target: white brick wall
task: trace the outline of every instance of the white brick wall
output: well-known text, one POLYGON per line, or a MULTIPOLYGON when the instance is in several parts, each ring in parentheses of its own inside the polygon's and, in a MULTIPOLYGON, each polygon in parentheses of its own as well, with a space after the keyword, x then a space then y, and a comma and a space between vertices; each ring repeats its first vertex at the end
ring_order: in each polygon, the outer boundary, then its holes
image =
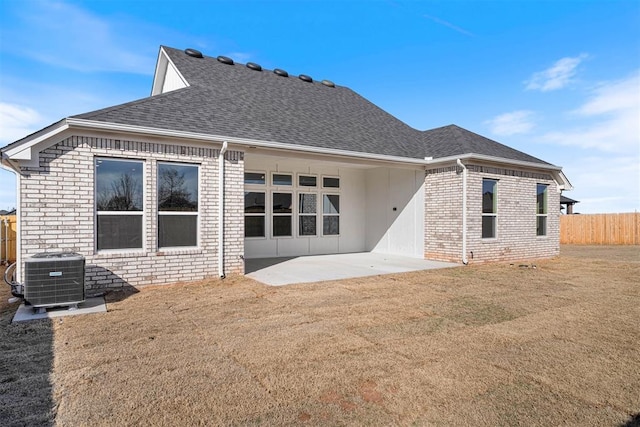
MULTIPOLYGON (((217 275, 218 245, 218 150, 198 147, 87 137, 73 136, 41 152, 39 168, 23 168, 21 182, 21 260, 38 252, 57 250, 68 250, 80 253, 86 258, 86 288, 89 295, 103 289, 194 280, 217 275), (112 157, 144 160, 144 250, 124 253, 98 253, 95 248, 94 157, 112 157), (196 249, 159 251, 157 245, 156 171, 157 161, 176 161, 200 165, 199 207, 200 233, 200 246, 196 249)), ((225 219, 225 273, 243 273, 244 265, 241 257, 244 253, 243 186, 244 156, 242 152, 228 151, 225 155, 225 200, 227 213, 225 219)))
MULTIPOLYGON (((559 201, 560 195, 557 185, 547 173, 538 173, 524 170, 489 167, 480 165, 467 165, 468 170, 467 193, 467 257, 470 263, 492 261, 522 260, 557 256, 559 252, 559 201), (493 239, 483 239, 481 234, 482 214, 482 178, 498 179, 497 190, 497 237, 493 239), (536 236, 536 188, 538 183, 548 185, 548 203, 547 236, 536 236)), ((462 169, 455 166, 427 171, 425 179, 425 258, 460 262, 462 258, 462 169)))

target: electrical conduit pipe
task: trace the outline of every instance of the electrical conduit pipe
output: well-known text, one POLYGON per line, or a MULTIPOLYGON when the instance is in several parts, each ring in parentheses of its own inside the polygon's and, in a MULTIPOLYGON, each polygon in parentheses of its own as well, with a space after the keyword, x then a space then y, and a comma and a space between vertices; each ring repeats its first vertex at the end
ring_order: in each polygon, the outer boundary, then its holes
POLYGON ((464 265, 468 265, 467 252, 467 174, 468 172, 466 166, 462 163, 460 159, 457 159, 457 164, 463 169, 462 182, 463 186, 462 197, 462 261, 464 265))
POLYGON ((225 196, 224 187, 224 178, 225 174, 224 167, 224 156, 227 150, 228 145, 227 141, 224 141, 219 154, 219 175, 218 179, 219 183, 218 196, 219 213, 218 224, 218 273, 220 278, 225 278, 224 265, 224 194, 225 196))

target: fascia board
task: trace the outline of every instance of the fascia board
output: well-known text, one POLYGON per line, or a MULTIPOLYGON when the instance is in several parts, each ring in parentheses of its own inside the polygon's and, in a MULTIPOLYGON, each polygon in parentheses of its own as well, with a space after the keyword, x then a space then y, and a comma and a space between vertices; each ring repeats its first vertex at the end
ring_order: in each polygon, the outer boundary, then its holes
POLYGON ((460 156, 452 156, 430 160, 426 160, 427 164, 427 168, 449 163, 455 163, 457 159, 469 161, 480 161, 503 165, 507 165, 525 167, 530 169, 545 170, 550 172, 554 180, 558 185, 558 190, 572 190, 573 188, 566 176, 562 171, 561 167, 553 165, 507 159, 491 156, 472 153, 468 153, 460 156))
POLYGON ((226 141, 231 144, 242 146, 280 150, 304 152, 312 154, 317 154, 342 157, 356 157, 362 159, 418 165, 423 166, 426 162, 421 159, 417 159, 394 156, 355 152, 347 150, 332 149, 299 145, 293 144, 232 137, 221 135, 215 135, 165 129, 152 128, 130 125, 91 121, 84 119, 69 118, 67 121, 71 127, 78 128, 150 135, 175 138, 196 140, 219 143, 226 141))
POLYGON ((20 170, 18 166, 16 165, 14 161, 12 161, 7 157, 3 153, 0 159, 0 168, 6 170, 15 174, 20 174, 20 170))
POLYGON ((152 85, 151 96, 155 95, 159 93, 164 83, 164 79, 166 75, 166 68, 168 62, 166 58, 166 54, 161 46, 158 55, 156 65, 154 72, 153 82, 152 85))
POLYGON ((184 77, 180 71, 171 60, 166 52, 162 46, 158 55, 158 57, 153 82, 151 96, 157 95, 162 93, 162 88, 163 88, 167 73, 167 70, 169 66, 173 68, 183 83, 184 83, 185 87, 189 87, 190 85, 184 77))
POLYGON ((574 189, 573 185, 570 182, 562 170, 557 172, 557 177, 556 181, 557 181, 561 190, 563 190, 570 191, 574 189))
POLYGON ((217 143, 224 141, 234 145, 288 151, 294 150, 303 153, 394 163, 406 165, 422 166, 427 168, 463 160, 477 160, 500 164, 518 166, 552 171, 554 176, 563 189, 573 189, 571 185, 559 166, 507 159, 472 153, 429 160, 358 152, 345 150, 306 146, 272 141, 266 141, 250 139, 155 128, 95 121, 73 118, 68 118, 61 121, 46 132, 38 132, 27 138, 19 144, 4 151, 5 156, 11 160, 30 161, 37 160, 37 153, 48 147, 52 142, 51 138, 67 130, 70 135, 75 128, 88 130, 122 132, 164 137, 186 139, 217 143))
POLYGON ((49 128, 46 128, 26 138, 15 145, 3 150, 3 152, 10 160, 32 160, 39 151, 38 146, 45 144, 54 136, 69 129, 69 126, 67 120, 63 120, 49 128))
POLYGON ((455 163, 457 159, 470 161, 474 160, 507 165, 512 165, 536 169, 541 169, 555 171, 559 171, 563 168, 554 165, 516 160, 509 159, 473 153, 467 153, 462 155, 445 157, 429 160, 425 160, 427 167, 436 166, 440 164, 455 163))

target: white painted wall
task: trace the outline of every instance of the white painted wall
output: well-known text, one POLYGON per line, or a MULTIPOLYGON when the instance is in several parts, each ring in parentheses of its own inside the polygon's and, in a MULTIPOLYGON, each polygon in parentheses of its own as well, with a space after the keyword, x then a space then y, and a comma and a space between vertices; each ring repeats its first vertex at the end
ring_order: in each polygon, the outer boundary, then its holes
POLYGON ((186 85, 174 67, 170 62, 167 66, 162 88, 162 93, 168 92, 186 87, 186 85))
POLYGON ((366 171, 366 250, 374 252, 394 254, 420 258, 424 258, 424 171, 389 168, 375 168, 366 171))
POLYGON ((269 232, 270 228, 267 224, 267 236, 263 238, 245 238, 245 258, 258 258, 293 256, 338 253, 360 252, 365 251, 365 191, 365 170, 341 165, 302 159, 294 159, 252 155, 245 153, 245 172, 266 172, 268 185, 264 186, 245 186, 245 191, 266 191, 267 211, 270 207, 270 192, 281 190, 294 192, 293 237, 270 237, 269 232), (297 236, 297 196, 298 192, 312 192, 318 194, 319 201, 317 221, 319 236, 297 236), (322 220, 322 193, 340 194, 340 236, 321 236, 322 220), (270 185, 272 172, 293 174, 294 187, 275 187, 270 185), (299 173, 317 176, 318 188, 308 188, 295 186, 299 173), (340 189, 322 189, 322 176, 340 177, 340 189))

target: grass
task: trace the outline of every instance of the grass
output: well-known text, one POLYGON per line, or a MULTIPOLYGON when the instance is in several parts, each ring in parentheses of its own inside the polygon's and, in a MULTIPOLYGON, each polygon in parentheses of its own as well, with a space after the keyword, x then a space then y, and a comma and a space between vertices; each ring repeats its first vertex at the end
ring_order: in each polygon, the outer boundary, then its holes
POLYGON ((51 421, 58 425, 390 425, 636 425, 640 419, 640 248, 565 246, 557 259, 536 262, 536 268, 501 263, 281 287, 268 287, 241 276, 223 280, 145 288, 136 293, 109 294, 108 313, 17 325, 8 324, 15 307, 0 301, 1 342, 0 415, 1 425, 45 424, 51 421))

